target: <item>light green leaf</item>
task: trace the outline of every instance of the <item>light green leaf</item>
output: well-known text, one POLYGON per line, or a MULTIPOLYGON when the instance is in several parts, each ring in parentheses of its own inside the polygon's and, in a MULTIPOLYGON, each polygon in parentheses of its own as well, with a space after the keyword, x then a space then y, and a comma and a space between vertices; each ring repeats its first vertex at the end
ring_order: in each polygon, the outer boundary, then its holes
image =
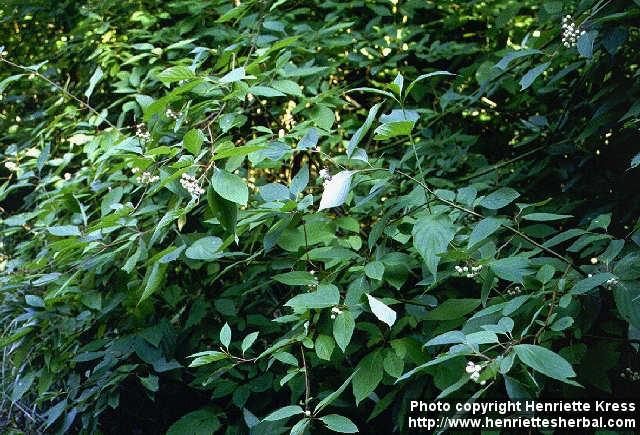
POLYGON ((330 430, 340 433, 358 433, 358 428, 352 421, 345 417, 335 414, 331 414, 321 417, 320 419, 326 426, 330 430))
POLYGON ((295 286, 300 286, 317 285, 318 281, 316 277, 309 272, 301 271, 293 271, 276 275, 272 278, 275 280, 286 285, 295 286))
POLYGON ((292 298, 284 304, 292 308, 296 311, 302 311, 315 308, 325 308, 337 305, 339 301, 340 295, 338 288, 336 286, 329 284, 319 284, 317 291, 300 294, 292 298))
POLYGON ((526 89, 531 86, 532 83, 550 66, 551 62, 546 62, 531 69, 521 78, 520 83, 521 87, 521 91, 526 89))
POLYGON ((319 210, 323 210, 329 208, 337 207, 343 204, 346 200, 349 193, 351 183, 352 171, 345 170, 340 172, 332 177, 331 180, 325 183, 322 197, 320 203, 319 210))
POLYGON ((369 278, 377 280, 381 280, 383 277, 385 269, 384 264, 380 261, 372 261, 374 262, 367 263, 364 268, 365 273, 369 278))
POLYGON ((494 260, 489 263, 491 270, 500 278, 509 281, 522 283, 525 275, 532 273, 532 271, 526 268, 531 264, 529 259, 522 257, 510 257, 502 259, 494 260))
POLYGON ((344 353, 348 344, 351 340, 355 326, 355 322, 352 314, 348 311, 343 311, 342 313, 337 315, 333 323, 333 335, 338 345, 343 352, 344 353))
POLYGON ((240 67, 232 70, 221 78, 219 81, 222 84, 226 84, 236 82, 244 79, 247 77, 245 71, 244 67, 240 67))
POLYGON ((482 241, 495 232, 505 221, 501 219, 491 217, 487 217, 478 222, 474 227, 469 237, 468 242, 468 248, 469 248, 482 241))
POLYGON ((61 226, 52 226, 47 228, 48 232, 53 235, 62 237, 73 236, 82 236, 78 226, 72 225, 63 225, 61 226))
POLYGON ((315 342, 315 350, 318 358, 329 361, 333 352, 335 345, 334 339, 326 335, 319 334, 315 342))
POLYGON ((223 242, 220 238, 213 236, 206 236, 196 241, 186 249, 185 254, 187 258, 198 260, 211 261, 220 257, 222 253, 219 250, 223 243, 223 242))
POLYGON ((532 221, 542 222, 547 221, 551 221, 572 218, 574 215, 557 214, 547 213, 531 213, 526 215, 522 216, 522 219, 532 221))
POLYGON ((273 412, 264 418, 263 421, 275 421, 287 419, 295 415, 299 415, 304 413, 304 410, 300 406, 296 405, 289 405, 291 406, 286 406, 279 409, 273 412))
POLYGON ((479 205, 486 208, 494 210, 502 208, 509 204, 520 196, 520 194, 511 188, 504 187, 497 190, 486 196, 480 200, 479 205))
POLYGON ((548 349, 541 346, 529 344, 518 344, 513 347, 516 354, 523 363, 535 370, 547 376, 575 386, 576 382, 568 379, 569 378, 577 376, 571 365, 562 357, 556 353, 548 349))
POLYGON ((361 127, 356 131, 350 140, 347 146, 346 151, 347 156, 350 157, 360 142, 366 135, 374 121, 382 104, 383 103, 376 103, 369 111, 367 117, 365 121, 361 127))
POLYGON ((368 301, 371 309, 374 315, 380 320, 385 323, 391 328, 395 322, 396 318, 396 312, 385 304, 379 300, 368 294, 367 295, 368 301))
POLYGON ((424 260, 429 270, 435 278, 437 273, 437 267, 440 260, 439 255, 447 251, 448 245, 452 241, 456 231, 447 218, 434 216, 427 216, 417 221, 413 227, 413 244, 424 260))
POLYGON ((183 138, 183 145, 185 149, 195 156, 199 154, 203 143, 206 138, 201 130, 197 129, 192 129, 187 132, 183 138))
POLYGON ((357 367, 357 371, 352 381, 353 391, 356 401, 357 406, 361 401, 372 393, 381 381, 383 376, 383 359, 380 351, 374 351, 363 358, 359 363, 357 367))
POLYGON ((244 338, 241 344, 241 350, 243 354, 251 347, 256 340, 260 332, 256 331, 249 334, 244 338))
POLYGON ((158 79, 165 84, 170 84, 174 82, 191 79, 196 77, 195 73, 187 67, 183 66, 176 66, 165 69, 157 75, 158 79))
POLYGON ((226 321, 225 323, 221 329, 219 335, 220 341, 223 346, 228 349, 231 339, 231 331, 230 327, 226 321))
POLYGON ((215 168, 212 180, 212 188, 223 198, 241 205, 246 205, 248 201, 248 188, 246 183, 242 178, 218 168, 215 168))

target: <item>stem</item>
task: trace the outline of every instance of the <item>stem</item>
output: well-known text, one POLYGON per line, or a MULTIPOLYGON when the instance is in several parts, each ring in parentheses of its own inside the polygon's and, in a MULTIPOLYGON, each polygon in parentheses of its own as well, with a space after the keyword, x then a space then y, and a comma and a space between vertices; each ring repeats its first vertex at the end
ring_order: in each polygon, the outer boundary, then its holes
MULTIPOLYGON (((98 111, 88 104, 69 92, 65 89, 37 71, 21 65, 15 63, 1 56, 0 57, 0 61, 5 63, 13 67, 21 70, 28 74, 32 74, 46 82, 57 90, 61 92, 66 96, 77 102, 80 106, 80 108, 86 108, 100 119, 102 116, 98 111)), ((119 128, 113 124, 105 117, 104 120, 109 126, 119 131, 119 128)))

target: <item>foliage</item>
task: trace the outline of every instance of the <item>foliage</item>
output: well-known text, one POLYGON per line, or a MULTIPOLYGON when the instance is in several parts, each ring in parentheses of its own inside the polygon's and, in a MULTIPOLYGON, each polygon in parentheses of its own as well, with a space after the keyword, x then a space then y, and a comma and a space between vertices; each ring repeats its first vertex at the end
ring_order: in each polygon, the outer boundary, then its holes
POLYGON ((322 430, 351 433, 372 424, 381 429, 403 431, 410 400, 417 398, 623 397, 633 390, 619 373, 636 363, 640 322, 640 243, 637 193, 640 93, 638 1, 506 1, 458 2, 409 0, 299 1, 10 1, 1 4, 0 30, 5 37, 0 73, 2 150, 0 305, 3 349, 2 416, 15 429, 64 433, 314 433, 322 430), (569 14, 577 24, 576 42, 563 41, 562 18, 569 14))

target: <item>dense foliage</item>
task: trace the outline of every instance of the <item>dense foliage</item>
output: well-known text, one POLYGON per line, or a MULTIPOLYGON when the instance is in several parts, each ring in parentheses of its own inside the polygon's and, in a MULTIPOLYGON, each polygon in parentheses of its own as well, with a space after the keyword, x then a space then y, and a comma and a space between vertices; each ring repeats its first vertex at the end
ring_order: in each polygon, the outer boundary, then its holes
POLYGON ((15 433, 303 433, 367 431, 368 424, 387 432, 405 430, 408 400, 441 398, 624 397, 636 392, 640 330, 640 245, 638 188, 640 96, 640 1, 607 1, 241 0, 6 1, 1 2, 0 117, 0 311, 2 362, 0 425, 15 433))

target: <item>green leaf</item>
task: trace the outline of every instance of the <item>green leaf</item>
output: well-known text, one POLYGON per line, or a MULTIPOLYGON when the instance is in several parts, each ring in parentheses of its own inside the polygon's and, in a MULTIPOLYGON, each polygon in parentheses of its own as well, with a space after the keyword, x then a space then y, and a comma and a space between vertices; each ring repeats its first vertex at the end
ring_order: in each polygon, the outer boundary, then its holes
POLYGON ((406 96, 408 96, 411 92, 411 91, 416 84, 426 79, 433 77, 446 75, 450 76, 455 75, 447 71, 434 71, 434 72, 423 74, 419 76, 412 82, 410 84, 407 88, 405 95, 406 96))
POLYGON ((176 66, 165 69, 157 75, 158 80, 159 80, 165 84, 169 84, 180 81, 185 80, 191 79, 196 77, 195 73, 187 67, 183 66, 176 66))
POLYGON ((531 86, 532 83, 550 66, 551 62, 546 62, 531 69, 521 78, 520 83, 521 87, 521 91, 526 89, 531 86))
POLYGON ((223 198, 241 205, 246 205, 248 201, 248 187, 244 180, 236 175, 230 173, 215 167, 212 179, 212 188, 223 198))
POLYGON ((480 242, 484 240, 489 236, 495 232, 505 221, 501 219, 491 217, 487 217, 478 222, 474 227, 469 237, 468 242, 468 249, 480 242))
POLYGON ((273 412, 264 418, 263 421, 275 421, 287 419, 295 415, 299 415, 304 413, 304 410, 300 406, 296 405, 289 405, 291 406, 286 406, 279 409, 273 412))
POLYGON ((599 273, 581 280, 582 281, 577 282, 571 290, 570 293, 574 295, 578 295, 587 293, 611 279, 616 279, 615 275, 609 272, 602 272, 604 273, 599 273))
POLYGON ((207 198, 208 204, 213 216, 217 218, 224 229, 231 233, 235 233, 238 213, 238 204, 223 198, 215 191, 211 185, 207 188, 207 198))
POLYGON ((286 285, 295 286, 307 286, 312 285, 314 286, 318 284, 318 280, 315 276, 308 272, 302 271, 293 271, 276 275, 272 278, 275 280, 286 285))
POLYGON ((480 200, 479 205, 486 208, 494 210, 502 208, 509 204, 520 196, 520 194, 511 188, 504 187, 499 189, 484 197, 480 200))
POLYGON ((266 86, 253 86, 247 91, 257 96, 268 97, 266 98, 273 97, 277 97, 286 96, 286 94, 276 89, 266 86))
POLYGON ((198 260, 211 261, 221 257, 220 249, 223 243, 223 242, 220 238, 213 236, 205 236, 207 237, 200 238, 187 248, 185 252, 186 257, 191 259, 198 260))
POLYGON ((166 271, 168 264, 167 264, 157 262, 153 264, 149 273, 145 286, 145 287, 138 303, 139 304, 145 300, 158 290, 164 281, 165 277, 166 271))
POLYGON ((506 70, 511 61, 515 60, 519 58, 536 54, 542 54, 543 52, 539 50, 535 49, 519 49, 521 50, 512 51, 503 56, 503 58, 494 66, 502 70, 506 70))
POLYGON ((572 215, 557 214, 547 213, 531 213, 523 216, 522 215, 522 219, 527 220, 541 222, 559 220, 575 217, 572 215))
POLYGON ((424 346, 426 347, 431 346, 436 346, 448 344, 453 344, 464 343, 466 339, 465 334, 460 331, 448 331, 433 338, 426 342, 424 346))
POLYGON ((319 210, 323 210, 329 208, 337 207, 343 204, 346 200, 349 193, 351 183, 352 171, 345 170, 340 172, 332 177, 329 181, 324 184, 324 189, 320 203, 319 210))
POLYGON ((315 342, 315 350, 318 357, 323 360, 329 361, 333 352, 335 345, 334 339, 326 335, 319 334, 315 342))
POLYGON ((14 403, 20 400, 24 394, 28 391, 36 377, 37 372, 30 372, 23 375, 14 383, 12 392, 11 397, 11 401, 14 403))
POLYGON ((589 58, 593 58, 593 47, 598 31, 587 31, 583 34, 578 37, 576 45, 578 52, 582 57, 589 58))
POLYGON ((385 304, 379 300, 368 294, 367 295, 368 301, 371 309, 374 315, 380 320, 385 323, 391 328, 395 322, 396 318, 396 312, 385 304))
POLYGON ((489 263, 489 265, 494 274, 500 278, 509 281, 522 283, 524 276, 532 272, 526 268, 531 264, 529 259, 521 257, 509 257, 502 259, 494 260, 489 263))
POLYGON ((481 303, 480 299, 448 299, 424 315, 424 320, 432 320, 441 321, 458 319, 475 310, 481 303))
POLYGON ((348 311, 344 311, 340 314, 336 315, 336 318, 333 323, 333 335, 336 342, 342 351, 345 352, 347 346, 351 340, 355 326, 355 322, 352 314, 348 311))
POLYGON ((321 417, 320 419, 326 426, 330 430, 340 433, 358 433, 358 428, 352 421, 345 417, 335 414, 331 414, 321 417))
POLYGON ((408 136, 412 131, 416 121, 397 121, 393 122, 389 122, 381 124, 374 130, 374 140, 385 140, 389 139, 393 137, 402 136, 408 136))
POLYGON ((338 288, 336 286, 329 284, 319 284, 317 291, 300 294, 292 298, 284 304, 292 308, 296 311, 302 311, 315 308, 325 308, 334 306, 338 304, 340 296, 338 288))
POLYGON ((513 347, 516 354, 523 363, 535 370, 551 378, 574 385, 577 384, 569 378, 577 376, 571 365, 566 360, 556 353, 548 349, 541 346, 529 344, 518 344, 513 347))
POLYGON ((357 373, 359 369, 356 369, 341 385, 338 389, 328 395, 317 404, 314 410, 314 414, 316 414, 323 410, 325 407, 329 405, 339 397, 344 391, 357 373))
POLYGON ((201 130, 197 129, 191 129, 184 135, 183 140, 183 145, 185 149, 195 156, 199 154, 203 143, 206 138, 201 130))
POLYGON ((356 131, 350 140, 347 146, 346 151, 347 156, 350 158, 353 152, 361 141, 366 135, 374 121, 382 104, 383 103, 376 103, 369 111, 367 117, 365 121, 361 127, 356 131))
POLYGON ((64 225, 62 226, 52 226, 47 228, 48 232, 53 235, 62 237, 73 236, 82 236, 78 226, 72 225, 64 225))
POLYGON ((89 87, 85 90, 84 95, 87 99, 89 99, 91 95, 92 95, 96 85, 101 80, 103 76, 103 72, 100 66, 98 66, 92 75, 89 81, 89 87))
POLYGON ((363 358, 357 366, 357 371, 352 381, 353 391, 357 405, 365 398, 369 396, 376 388, 382 379, 383 375, 383 359, 380 351, 374 351, 363 358))
POLYGON ((241 350, 243 354, 251 347, 256 340, 260 332, 256 331, 249 334, 244 338, 241 344, 241 350))
POLYGON ((276 80, 270 83, 273 88, 286 94, 302 97, 303 95, 300 85, 293 81, 289 80, 276 80))
POLYGON ((190 355, 189 358, 195 358, 189 365, 189 367, 197 367, 209 364, 213 362, 228 358, 228 356, 226 353, 218 351, 205 351, 190 355))
POLYGON ((240 67, 232 70, 221 78, 218 83, 224 84, 233 83, 244 79, 247 77, 245 71, 244 67, 240 67))
POLYGON ((455 229, 447 218, 435 216, 427 216, 417 221, 413 227, 413 244, 424 260, 429 270, 433 275, 435 280, 437 272, 437 267, 440 260, 439 255, 445 253, 450 243, 455 235, 455 229))
POLYGON ((382 280, 384 273, 385 269, 384 264, 380 261, 372 261, 374 262, 367 263, 364 268, 365 273, 369 278, 377 280, 382 280))
POLYGON ((207 408, 203 408, 186 414, 170 426, 166 434, 167 435, 210 435, 222 428, 217 413, 207 408))
POLYGON ((231 331, 230 327, 226 321, 225 323, 221 329, 219 335, 220 341, 223 346, 228 349, 229 346, 231 341, 231 331))

